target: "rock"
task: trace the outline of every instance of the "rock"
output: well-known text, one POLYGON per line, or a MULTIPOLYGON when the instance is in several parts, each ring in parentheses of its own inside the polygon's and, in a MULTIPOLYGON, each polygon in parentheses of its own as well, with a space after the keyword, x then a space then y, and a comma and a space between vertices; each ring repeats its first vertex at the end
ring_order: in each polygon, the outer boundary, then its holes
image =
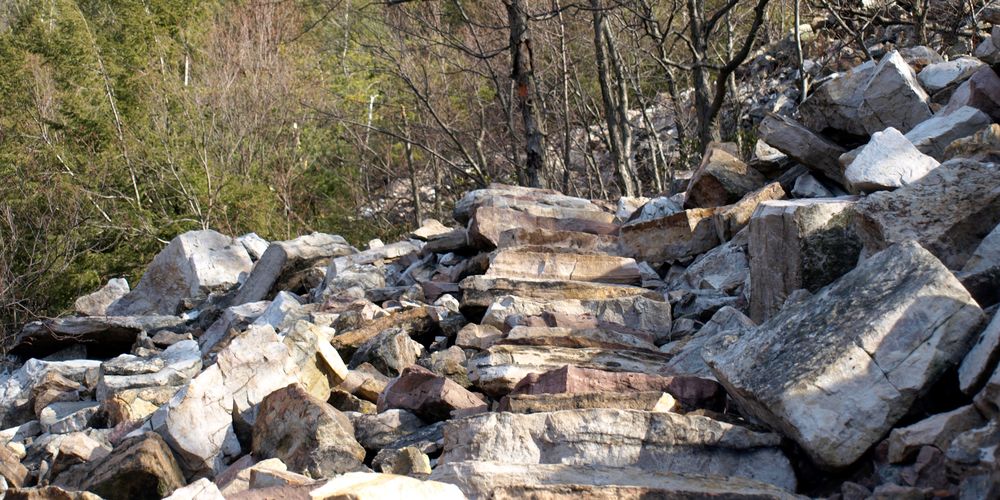
POLYGON ((304 475, 288 471, 252 469, 251 472, 249 485, 251 490, 258 490, 268 488, 292 486, 317 486, 317 481, 304 475))
POLYGON ((468 348, 480 350, 484 350, 493 345, 503 337, 503 332, 493 326, 487 325, 480 325, 473 323, 469 323, 461 329, 458 333, 455 341, 455 345, 462 348, 468 348))
POLYGON ((467 192, 462 199, 456 202, 453 215, 456 221, 463 224, 467 223, 480 206, 495 206, 517 208, 528 206, 541 206, 555 208, 564 208, 588 211, 597 211, 601 209, 588 200, 566 196, 554 190, 531 188, 492 183, 487 189, 481 189, 467 192))
POLYGON ((559 319, 533 318, 525 325, 515 326, 507 334, 500 344, 543 346, 553 346, 573 348, 590 348, 643 350, 655 352, 656 348, 653 337, 642 332, 630 331, 619 331, 586 322, 582 324, 572 324, 578 321, 574 318, 559 319))
POLYGON ((438 375, 448 378, 463 387, 469 387, 471 384, 469 380, 466 367, 467 357, 463 349, 457 345, 453 345, 447 349, 432 352, 429 359, 425 358, 419 361, 422 365, 438 375))
POLYGON ((862 102, 865 85, 874 73, 876 63, 869 61, 846 72, 836 74, 815 89, 798 108, 803 124, 810 129, 821 132, 832 130, 863 137, 867 132, 860 120, 858 110, 862 102))
POLYGON ((427 427, 427 423, 412 412, 402 409, 388 409, 373 415, 350 413, 346 414, 354 426, 356 439, 365 449, 374 451, 390 447, 399 440, 419 432, 427 427))
POLYGON ((55 373, 67 379, 81 384, 86 387, 93 387, 99 374, 100 361, 92 360, 79 360, 52 362, 35 359, 30 359, 11 374, 0 377, 0 427, 14 427, 30 421, 36 418, 33 398, 36 393, 34 388, 46 380, 49 373, 55 373))
POLYGON ((1000 151, 1000 124, 994 123, 984 128, 971 136, 956 140, 949 145, 945 150, 945 156, 949 158, 963 158, 974 159, 982 161, 995 161, 1000 158, 997 157, 1000 151))
POLYGON ((922 152, 940 161, 948 159, 945 153, 946 147, 956 140, 967 137, 990 125, 991 121, 990 117, 978 109, 968 106, 964 106, 946 114, 939 114, 919 124, 906 134, 906 139, 922 152))
POLYGON ((615 215, 619 221, 626 221, 644 205, 650 201, 650 198, 640 197, 635 197, 621 196, 618 201, 617 208, 615 215))
POLYGON ((510 397, 521 395, 606 393, 611 394, 631 394, 652 392, 668 394, 680 401, 683 406, 690 408, 700 408, 721 409, 725 399, 724 391, 716 382, 695 377, 666 377, 653 374, 629 372, 616 372, 594 369, 581 368, 573 365, 565 365, 543 373, 532 373, 520 380, 510 393, 510 397))
POLYGON ((174 238, 154 259, 135 288, 107 310, 108 314, 118 316, 155 315, 175 315, 185 299, 203 297, 212 291, 228 289, 239 282, 241 275, 250 272, 252 263, 244 247, 233 239, 211 230, 186 232, 174 238))
POLYGON ((807 173, 796 178, 793 189, 791 194, 797 198, 823 198, 832 197, 836 196, 813 176, 807 173))
POLYGON ((988 307, 1000 302, 1000 249, 1000 224, 984 238, 958 275, 963 284, 982 307, 988 307))
POLYGON ((415 447, 406 447, 399 449, 385 449, 379 452, 374 458, 372 463, 373 467, 377 471, 390 474, 415 476, 416 477, 426 477, 431 474, 432 470, 430 463, 429 457, 415 447))
POLYGON ((318 488, 312 490, 309 494, 311 499, 364 500, 393 500, 403 498, 415 500, 464 500, 465 496, 456 486, 434 481, 423 481, 410 477, 389 474, 354 472, 339 476, 330 480, 318 488))
POLYGON ((96 397, 99 402, 106 404, 117 395, 127 390, 169 387, 178 388, 199 373, 202 367, 201 356, 197 343, 192 340, 185 340, 172 345, 156 356, 144 358, 128 355, 123 355, 102 364, 101 374, 96 389, 96 397), (130 370, 126 366, 138 368, 130 370))
POLYGON ((987 37, 977 45, 973 53, 975 57, 980 59, 988 64, 993 64, 1000 63, 1000 51, 993 41, 991 37, 987 37))
POLYGON ((356 327, 348 328, 337 326, 338 334, 331 339, 331 345, 346 356, 351 355, 360 347, 383 332, 393 328, 403 330, 410 334, 421 334, 431 329, 435 324, 428 308, 420 307, 397 312, 371 320, 366 320, 356 327))
POLYGON ((6 484, 14 488, 20 488, 28 482, 29 478, 29 470, 21 464, 19 457, 12 452, 6 445, 0 445, 0 478, 6 481, 6 484))
POLYGON ((980 427, 987 423, 973 405, 967 405, 952 411, 935 415, 914 424, 901 428, 893 429, 888 438, 889 447, 888 452, 888 458, 891 463, 900 463, 910 460, 924 446, 934 446, 946 452, 952 440, 958 435, 966 431, 980 427))
POLYGON ((946 370, 956 365, 971 345, 983 313, 954 276, 935 257, 912 241, 893 246, 867 259, 856 268, 806 300, 791 304, 757 328, 720 338, 706 346, 703 357, 745 415, 764 422, 796 441, 819 466, 834 469, 850 465, 878 441, 910 408, 946 370))
POLYGON ((177 489, 169 496, 163 500, 224 500, 224 497, 216 485, 210 480, 206 478, 202 478, 186 486, 177 489))
POLYGON ((324 341, 317 330, 302 321, 303 327, 294 327, 281 340, 271 327, 250 327, 219 353, 217 362, 200 373, 167 404, 151 417, 150 426, 161 433, 177 454, 182 466, 192 474, 215 474, 221 470, 228 457, 238 456, 241 452, 233 423, 235 414, 251 425, 254 407, 272 392, 293 383, 301 383, 312 395, 324 400, 329 397, 331 378, 336 376, 322 350, 324 341))
POLYGON ((496 345, 472 357, 469 361, 470 379, 475 386, 492 395, 502 395, 508 393, 522 379, 530 373, 541 373, 567 365, 572 365, 584 368, 603 369, 615 371, 628 371, 646 373, 656 373, 662 370, 667 359, 660 354, 641 351, 613 350, 590 348, 584 349, 506 345, 496 345))
POLYGON ((39 421, 44 432, 59 434, 84 430, 88 427, 92 418, 97 414, 100 404, 92 401, 81 401, 79 402, 58 402, 50 404, 39 412, 39 421))
POLYGON ((669 216, 644 222, 625 224, 621 229, 620 239, 622 254, 651 263, 662 263, 683 260, 703 253, 718 245, 719 240, 714 221, 718 208, 698 208, 683 211, 669 216))
POLYGON ((963 57, 949 61, 931 64, 923 68, 918 75, 918 79, 923 88, 932 93, 964 80, 971 76, 978 69, 983 66, 983 62, 977 59, 970 57, 963 57))
POLYGON ((574 231, 554 231, 542 229, 528 229, 516 228, 504 231, 500 235, 497 247, 501 249, 528 246, 562 249, 583 253, 590 252, 608 254, 617 254, 618 244, 616 235, 596 234, 574 231))
POLYGON ((931 117, 929 106, 929 97, 919 83, 913 70, 903 59, 899 52, 894 50, 883 56, 874 70, 872 77, 862 89, 863 101, 858 111, 860 120, 869 134, 892 127, 904 133, 908 132, 916 125, 931 117))
POLYGON ((390 376, 398 376, 405 368, 415 364, 417 360, 423 353, 423 346, 411 339, 409 335, 405 330, 398 328, 390 328, 380 333, 360 346, 352 358, 350 364, 352 368, 366 362, 370 363, 383 374, 390 376))
POLYGON ((429 241, 441 237, 450 233, 453 229, 446 226, 436 219, 431 218, 423 220, 420 228, 410 233, 410 237, 416 239, 423 241, 429 241))
POLYGON ((730 241, 700 256, 678 276, 676 280, 671 282, 671 288, 675 290, 680 288, 716 290, 731 295, 737 295, 740 290, 749 279, 749 266, 745 245, 741 245, 737 242, 730 241))
POLYGON ((765 182, 763 175, 748 166, 736 156, 715 144, 709 144, 700 165, 691 179, 686 192, 684 204, 684 208, 709 208, 732 204, 740 200, 744 195, 761 187, 765 182))
POLYGON ((476 309, 484 310, 502 296, 514 296, 542 300, 559 300, 564 299, 587 300, 603 300, 627 297, 643 296, 654 299, 662 298, 656 294, 639 287, 609 284, 572 281, 538 281, 502 278, 488 278, 481 276, 470 276, 459 283, 463 293, 462 307, 464 311, 476 309))
POLYGON ((289 324, 301 318, 302 314, 299 311, 303 308, 297 296, 288 292, 280 291, 274 298, 263 312, 254 320, 252 324, 257 326, 270 325, 278 331, 284 330, 289 324))
POLYGON ((994 314, 992 321, 980 334, 976 342, 963 360, 958 370, 959 384, 962 392, 970 395, 978 391, 994 371, 1000 358, 1000 315, 994 314))
POLYGON ((372 365, 367 363, 363 363, 354 369, 350 370, 346 379, 338 388, 371 402, 375 402, 380 394, 388 384, 390 379, 381 373, 372 365))
POLYGON ((430 479, 457 485, 469 498, 543 498, 547 499, 602 498, 634 499, 649 498, 722 498, 737 500, 748 499, 786 499, 797 498, 783 488, 739 477, 711 476, 700 474, 685 474, 638 468, 559 464, 516 464, 485 462, 451 462, 437 466, 430 479))
POLYGON ((266 251, 269 245, 269 242, 255 233, 251 232, 243 235, 236 238, 236 241, 244 246, 253 261, 259 260, 266 251))
POLYGON ((207 361, 214 360, 214 352, 218 344, 232 331, 242 331, 266 310, 270 303, 266 301, 248 303, 238 306, 228 307, 221 314, 198 339, 199 346, 207 361))
POLYGON ((573 326, 590 326, 628 333, 649 336, 656 342, 666 339, 669 335, 672 314, 670 304, 660 297, 653 299, 646 296, 636 296, 591 300, 541 300, 511 296, 503 296, 494 301, 487 310, 482 320, 482 325, 507 331, 516 326, 529 324, 532 318, 549 318, 558 323, 564 318, 575 318, 579 321, 573 326))
POLYGON ((895 243, 911 239, 918 241, 950 269, 961 269, 986 234, 1000 222, 1000 186, 995 182, 1000 168, 995 164, 960 159, 946 162, 921 179, 909 185, 891 192, 881 192, 870 195, 857 203, 854 208, 858 232, 864 245, 863 255, 869 256, 895 243))
POLYGON ((47 483, 64 471, 79 464, 104 459, 111 451, 111 447, 90 437, 84 432, 75 432, 61 435, 45 444, 44 449, 52 458, 44 460, 48 463, 48 470, 43 472, 39 466, 39 483, 47 483))
POLYGON ((90 317, 66 317, 28 323, 11 343, 9 354, 24 358, 41 358, 65 348, 76 345, 86 346, 88 356, 96 358, 112 357, 130 350, 141 332, 153 332, 163 329, 171 329, 180 327, 185 323, 184 319, 174 316, 94 316, 90 317))
POLYGON ((78 298, 74 303, 74 310, 78 313, 85 316, 106 316, 108 308, 118 300, 131 291, 127 282, 124 278, 113 278, 105 285, 97 291, 88 295, 78 298))
POLYGON ((669 216, 684 211, 682 198, 679 203, 674 197, 661 196, 652 199, 637 210, 626 222, 633 223, 644 222, 669 216))
POLYGON ((214 482, 220 489, 223 496, 230 497, 249 490, 251 476, 254 471, 268 470, 273 471, 287 471, 287 466, 277 458, 266 459, 258 461, 251 454, 247 454, 229 465, 226 469, 216 476, 214 482))
POLYGON ((38 383, 31 388, 31 397, 33 401, 33 411, 35 415, 39 415, 44 408, 55 402, 75 402, 81 400, 81 394, 87 389, 79 383, 69 379, 54 371, 45 373, 41 378, 38 383))
POLYGON ((774 434, 756 432, 701 416, 608 409, 589 409, 530 414, 491 413, 450 421, 445 428, 444 452, 439 460, 440 464, 469 461, 527 464, 556 464, 613 467, 633 467, 660 472, 693 473, 740 477, 765 482, 793 491, 797 482, 789 462, 778 447, 781 438, 774 434))
POLYGON ((713 341, 717 337, 731 331, 741 331, 754 327, 753 321, 734 308, 727 306, 720 309, 691 337, 672 344, 665 345, 666 353, 670 355, 670 360, 667 364, 666 373, 677 375, 697 377, 714 380, 714 374, 702 358, 702 352, 705 345, 713 341))
POLYGON ((966 106, 977 108, 990 116, 993 121, 1000 120, 1000 77, 991 67, 982 67, 956 89, 945 107, 939 110, 938 114, 944 115, 966 106))
POLYGON ((842 169, 837 160, 845 151, 842 147, 820 136, 798 123, 789 118, 775 115, 768 115, 760 124, 758 132, 762 139, 794 160, 833 181, 841 184, 845 183, 842 169))
MULTIPOLYGON (((867 145, 862 147, 860 151, 846 167, 845 177, 854 193, 894 189, 911 183, 921 178, 940 164, 937 160, 924 154, 896 129, 890 127, 881 132, 875 132, 867 145)), ((914 129, 919 130, 923 124, 914 129)))
POLYGON ((1000 442, 1000 426, 995 419, 990 419, 984 426, 961 433, 953 439, 946 453, 947 459, 955 464, 971 468, 984 465, 995 471, 996 460, 995 451, 1000 442))
POLYGON ((770 317, 780 309, 788 294, 797 289, 815 291, 833 281, 854 267, 861 249, 858 239, 851 225, 851 214, 848 210, 855 202, 855 198, 831 198, 763 202, 757 209, 749 225, 750 300, 750 317, 758 323, 770 317))
POLYGON ((321 478, 362 469, 365 455, 364 448, 354 440, 354 428, 349 419, 337 410, 311 395, 297 384, 291 384, 266 396, 261 403, 257 418, 253 426, 253 452, 256 457, 277 458, 287 465, 289 470, 316 478, 321 478))
POLYGON ((749 222, 754 211, 759 204, 765 201, 783 199, 787 195, 779 182, 774 182, 748 194, 734 204, 722 207, 714 215, 714 220, 719 239, 724 242, 733 239, 749 222))
POLYGON ((614 215, 603 211, 550 208, 538 208, 530 212, 493 206, 484 206, 477 209, 469 227, 469 239, 482 248, 493 248, 498 246, 502 235, 505 231, 517 229, 579 232, 600 235, 614 235, 618 229, 614 215))
POLYGON ((83 491, 68 491, 56 486, 43 486, 45 487, 17 488, 3 491, 5 500, 101 500, 101 497, 92 493, 83 491))
POLYGON ((129 499, 162 498, 186 484, 178 464, 166 443, 157 434, 149 433, 123 441, 104 459, 75 466, 57 477, 53 484, 68 489, 87 490, 108 499, 129 499))
POLYGON ((400 375, 388 385, 378 398, 378 409, 380 413, 388 409, 403 409, 411 411, 425 420, 431 422, 449 419, 453 411, 479 409, 487 411, 486 403, 452 380, 415 365, 404 369, 400 375))
POLYGON ((294 289, 293 279, 295 275, 310 267, 327 265, 330 259, 350 255, 357 251, 341 237, 322 233, 312 233, 291 240, 271 243, 255 265, 231 304, 235 306, 271 298, 277 291, 294 289))
POLYGON ((505 397, 500 410, 523 414, 539 413, 568 410, 606 408, 611 409, 651 411, 673 411, 679 408, 676 401, 671 395, 661 392, 652 391, 648 392, 613 393, 601 392, 554 394, 541 394, 537 395, 513 394, 505 397))
POLYGON ((485 278, 504 278, 550 280, 566 280, 621 284, 638 284, 641 280, 638 267, 634 259, 614 256, 555 252, 543 252, 525 249, 499 250, 492 258, 485 278))
POLYGON ((936 51, 930 47, 917 45, 919 46, 907 47, 899 49, 900 54, 906 62, 918 72, 928 65, 944 62, 944 58, 936 51))

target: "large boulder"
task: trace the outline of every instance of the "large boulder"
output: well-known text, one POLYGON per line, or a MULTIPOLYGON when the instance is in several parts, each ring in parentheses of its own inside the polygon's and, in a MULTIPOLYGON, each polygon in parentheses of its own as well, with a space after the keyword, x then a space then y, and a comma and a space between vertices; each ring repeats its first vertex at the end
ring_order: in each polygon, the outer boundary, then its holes
POLYGON ((759 327, 720 337, 706 347, 704 358, 732 398, 736 400, 743 414, 764 422, 796 441, 819 466, 834 469, 849 466, 880 440, 945 371, 957 365, 971 346, 984 313, 950 271, 929 252, 913 242, 905 242, 875 255, 811 298, 791 304, 759 327))
POLYGON ((364 449, 355 439, 354 427, 347 417, 324 401, 317 399, 297 384, 291 384, 266 396, 261 403, 253 429, 252 451, 256 458, 278 458, 293 472, 301 473, 317 479, 363 469, 364 449))
POLYGON ((765 202, 758 207, 749 225, 750 303, 750 318, 759 323, 776 313, 782 306, 790 293, 798 289, 814 291, 828 284, 854 267, 861 249, 858 239, 851 226, 851 214, 848 210, 855 202, 855 198, 824 198, 765 202))
POLYGON ((765 482, 793 491, 797 482, 789 461, 779 449, 780 437, 774 434, 757 432, 702 416, 690 416, 673 413, 607 409, 585 409, 532 414, 490 413, 447 422, 444 432, 444 451, 438 463, 474 461, 520 464, 557 464, 614 467, 633 467, 661 472, 694 473, 740 477, 765 482))
POLYGON ((865 85, 874 72, 876 63, 871 60, 848 71, 836 74, 816 88, 798 108, 803 124, 813 130, 821 132, 834 131, 860 136, 868 134, 859 119, 858 110, 863 100, 863 93, 865 85))
POLYGON ((860 237, 864 245, 864 255, 871 255, 895 243, 911 239, 919 242, 951 269, 961 269, 983 239, 1000 221, 1000 185, 996 181, 1000 168, 997 164, 958 159, 946 162, 918 181, 894 191, 874 193, 859 201, 854 207, 860 237))
POLYGON ((241 287, 231 305, 238 305, 268 299, 278 291, 294 289, 296 284, 292 282, 295 275, 310 267, 317 266, 327 267, 329 259, 353 254, 357 251, 340 236, 321 233, 312 233, 291 240, 271 243, 261 257, 255 264, 246 281, 241 287))
POLYGON ((947 159, 946 148, 956 140, 970 136, 991 124, 991 118, 981 111, 971 106, 964 106, 948 113, 940 113, 916 126, 905 135, 906 139, 922 152, 940 161, 947 159))
POLYGON ((493 183, 486 189, 481 189, 467 192, 455 205, 454 212, 454 218, 460 223, 464 224, 470 220, 480 206, 508 207, 518 209, 525 206, 542 206, 556 208, 563 208, 588 211, 596 211, 600 209, 589 200, 567 196, 554 190, 523 187, 493 183))
POLYGON ((614 235, 618 229, 614 214, 596 210, 585 210, 551 207, 520 207, 520 209, 496 206, 481 206, 475 210, 469 229, 469 239, 481 248, 493 248, 499 246, 503 233, 509 230, 525 229, 533 231, 537 230, 579 232, 597 235, 614 235))
POLYGON ((459 285, 463 293, 462 309, 475 309, 484 310, 501 297, 514 296, 542 300, 560 300, 564 299, 587 300, 603 300, 629 297, 644 296, 655 300, 663 298, 657 294, 643 288, 632 286, 574 281, 546 281, 504 278, 492 278, 476 275, 462 280, 459 285))
POLYGON ((761 187, 765 181, 764 176, 746 164, 725 148, 713 143, 708 148, 699 167, 691 179, 686 191, 684 208, 707 208, 727 205, 738 201, 746 194, 761 187))
POLYGON ((432 372, 419 366, 412 366, 403 370, 401 374, 388 385, 378 398, 378 411, 382 412, 388 409, 402 409, 411 411, 418 416, 429 422, 449 419, 454 410, 471 410, 479 408, 485 411, 487 407, 485 402, 449 378, 436 375, 432 372))
POLYGON ((74 466, 57 477, 53 484, 64 488, 90 491, 108 499, 158 499, 167 496, 174 490, 187 484, 183 474, 170 449, 158 434, 148 433, 124 441, 103 459, 74 466))
POLYGON ((533 248, 524 248, 499 250, 491 259, 490 266, 485 276, 489 278, 506 278, 552 280, 568 280, 623 284, 639 284, 641 280, 639 268, 634 259, 606 255, 573 253, 533 248))
POLYGON ((891 126, 883 131, 872 134, 870 142, 862 148, 846 168, 845 175, 851 189, 855 193, 894 189, 911 183, 921 178, 939 165, 937 160, 921 152, 904 135, 891 126))
POLYGON ((708 251, 720 243, 713 218, 719 208, 695 208, 661 218, 642 222, 626 224, 621 228, 620 239, 623 254, 649 263, 665 263, 687 259, 708 251))
POLYGON ((982 67, 956 89, 946 106, 937 112, 940 114, 948 114, 964 106, 969 106, 979 109, 991 117, 994 122, 1000 120, 1000 76, 990 67, 982 67))
POLYGON ((884 56, 874 70, 872 76, 863 88, 863 101, 859 109, 859 118, 869 135, 892 126, 905 134, 918 124, 931 117, 929 105, 929 97, 926 92, 920 85, 913 70, 895 49, 884 56))
POLYGON ((819 135, 791 119, 786 117, 770 114, 761 122, 758 132, 763 140, 801 164, 833 181, 844 184, 843 170, 837 160, 845 151, 842 147, 819 135))
POLYGON ((202 297, 213 291, 227 289, 239 283, 241 277, 250 272, 253 264, 244 246, 232 238, 211 230, 204 230, 184 233, 174 238, 154 259, 135 288, 107 309, 107 314, 117 316, 160 315, 176 315, 185 299, 202 297))

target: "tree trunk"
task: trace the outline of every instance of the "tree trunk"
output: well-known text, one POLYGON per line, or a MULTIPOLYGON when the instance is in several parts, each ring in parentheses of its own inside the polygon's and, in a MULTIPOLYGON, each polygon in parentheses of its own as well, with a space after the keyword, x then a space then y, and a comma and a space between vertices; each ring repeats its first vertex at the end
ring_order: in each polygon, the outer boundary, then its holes
POLYGON ((594 35, 594 48, 606 124, 608 141, 616 171, 618 174, 623 194, 630 197, 635 196, 634 182, 628 167, 621 138, 620 128, 624 125, 619 121, 619 114, 611 87, 612 76, 607 59, 607 49, 605 41, 605 19, 600 0, 590 0, 592 11, 594 35))
POLYGON ((539 172, 544 168, 545 138, 539 113, 534 99, 535 93, 534 64, 527 12, 523 0, 510 0, 506 2, 509 23, 512 78, 515 84, 524 127, 526 156, 525 179, 530 187, 539 187, 539 172))

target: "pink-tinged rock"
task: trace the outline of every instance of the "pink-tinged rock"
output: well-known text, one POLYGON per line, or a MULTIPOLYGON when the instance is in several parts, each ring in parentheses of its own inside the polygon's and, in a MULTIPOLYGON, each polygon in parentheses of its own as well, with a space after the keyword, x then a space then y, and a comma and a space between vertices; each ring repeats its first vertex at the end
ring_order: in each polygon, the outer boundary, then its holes
POLYGON ((447 420, 455 410, 487 409, 486 403, 460 385, 448 378, 436 375, 432 372, 415 364, 403 370, 399 377, 390 382, 378 398, 378 411, 382 412, 388 409, 406 409, 428 421, 447 420))

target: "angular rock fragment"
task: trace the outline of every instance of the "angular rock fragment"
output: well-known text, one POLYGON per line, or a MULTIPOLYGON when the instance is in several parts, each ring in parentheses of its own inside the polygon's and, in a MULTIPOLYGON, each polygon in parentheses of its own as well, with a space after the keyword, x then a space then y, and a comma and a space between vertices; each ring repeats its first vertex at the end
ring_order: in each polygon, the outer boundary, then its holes
POLYGON ((71 346, 84 346, 88 355, 97 358, 111 357, 129 351, 141 332, 151 333, 163 329, 175 329, 184 324, 185 320, 175 316, 94 316, 90 317, 66 317, 28 323, 24 327, 13 341, 9 353, 24 358, 41 358, 71 346))
POLYGON ((186 484, 182 472, 168 446, 158 434, 147 433, 122 442, 104 459, 75 466, 57 477, 53 484, 64 488, 89 491, 108 499, 131 499, 162 498, 186 484))
POLYGON ((864 247, 864 255, 871 255, 895 243, 913 239, 918 241, 950 269, 961 269, 982 240, 1000 221, 1000 185, 996 181, 1000 168, 997 164, 958 159, 946 162, 921 179, 909 185, 891 192, 879 192, 868 196, 855 204, 856 225, 864 247))
POLYGON ((491 206, 484 206, 477 209, 469 227, 469 239, 482 248, 493 248, 499 245, 502 234, 509 230, 518 229, 579 232, 597 235, 612 235, 619 229, 614 220, 614 215, 603 211, 550 208, 539 208, 529 211, 491 206))
POLYGON ((889 436, 888 458, 891 463, 899 463, 911 459, 924 446, 934 446, 941 450, 946 451, 954 438, 963 432, 980 427, 987 422, 973 405, 967 405, 949 412, 938 414, 906 427, 893 429, 889 436))
POLYGON ((6 481, 6 484, 14 488, 20 488, 26 484, 29 479, 29 471, 20 462, 19 457, 12 452, 7 446, 0 445, 0 478, 6 481))
POLYGON ((714 215, 714 221, 720 241, 728 241, 734 238, 749 222, 757 206, 764 201, 777 200, 785 198, 786 194, 778 181, 751 192, 733 204, 721 208, 714 215))
POLYGON ((419 432, 427 427, 427 423, 419 417, 411 412, 404 409, 388 409, 376 414, 370 415, 355 413, 345 413, 354 426, 356 439, 367 450, 375 451, 390 447, 400 440, 419 432))
POLYGON ((905 134, 918 124, 931 117, 929 106, 929 97, 917 80, 915 73, 898 52, 894 50, 883 56, 874 70, 871 78, 862 90, 863 100, 859 110, 859 118, 869 135, 892 126, 905 134))
POLYGON ((530 414, 490 413, 456 420, 446 423, 444 451, 439 463, 472 461, 520 464, 557 464, 614 467, 634 467, 662 472, 691 473, 732 476, 756 480, 794 491, 796 480, 789 462, 778 447, 781 438, 774 434, 756 432, 701 416, 609 409, 589 409, 530 414))
POLYGON ((346 356, 352 354, 361 346, 384 331, 393 328, 401 329, 410 334, 421 334, 431 329, 435 323, 427 307, 419 307, 394 313, 368 321, 363 322, 355 328, 343 328, 338 325, 338 334, 331 339, 331 345, 346 356))
POLYGON ((256 457, 280 459, 291 471, 306 474, 314 478, 322 478, 362 469, 365 454, 363 448, 354 439, 354 428, 349 419, 337 410, 312 396, 296 383, 268 394, 261 403, 253 429, 252 451, 256 457))
POLYGON ((951 113, 965 106, 976 108, 987 114, 994 121, 1000 120, 1000 77, 991 67, 982 67, 956 89, 946 106, 937 112, 942 115, 951 113))
POLYGON ((405 475, 425 478, 432 472, 429 457, 415 447, 408 446, 400 449, 385 449, 379 452, 373 460, 372 464, 373 468, 380 472, 399 475, 405 475))
POLYGON ((894 189, 911 183, 921 178, 939 165, 937 160, 922 153, 899 131, 890 127, 883 131, 874 133, 869 141, 846 167, 845 176, 850 188, 855 193, 894 189))
POLYGON ((614 255, 618 249, 617 239, 614 235, 596 234, 574 231, 556 231, 552 230, 515 228, 504 231, 500 235, 497 247, 501 249, 528 246, 565 249, 583 253, 590 252, 609 254, 614 255))
POLYGON ((231 287, 239 282, 241 275, 251 272, 252 262, 243 245, 231 238, 210 230, 186 232, 173 239, 154 259, 143 275, 137 286, 108 309, 107 314, 114 316, 162 315, 175 315, 185 299, 205 296, 208 292, 231 287))
POLYGON ((184 487, 177 489, 169 496, 163 500, 224 500, 224 497, 215 484, 207 478, 202 478, 184 487))
POLYGON ((588 200, 567 196, 553 190, 506 185, 493 183, 486 189, 469 191, 455 204, 454 217, 459 223, 466 224, 480 206, 496 206, 518 208, 525 206, 542 206, 590 211, 599 211, 598 207, 588 200))
POLYGON ((836 74, 815 89, 798 108, 804 125, 813 130, 820 132, 832 130, 858 136, 868 135, 858 116, 858 110, 863 100, 864 86, 874 73, 876 63, 869 61, 848 71, 836 74))
POLYGON ((940 113, 916 126, 905 135, 906 139, 922 152, 940 161, 946 160, 945 149, 955 140, 970 136, 992 123, 990 117, 978 109, 968 106, 964 106, 946 114, 940 113))
POLYGON ((851 225, 851 214, 848 210, 855 202, 855 198, 830 198, 764 202, 759 206, 749 224, 750 300, 750 317, 758 323, 770 317, 780 309, 788 294, 797 289, 815 291, 828 284, 854 267, 861 249, 858 239, 851 225))
POLYGON ((76 402, 58 402, 50 404, 39 412, 39 422, 44 432, 55 434, 62 434, 72 432, 81 431, 87 428, 99 409, 100 404, 92 401, 80 401, 76 402))
POLYGON ((389 474, 354 472, 336 477, 310 492, 310 498, 320 499, 367 500, 387 500, 404 498, 415 500, 464 500, 465 496, 456 486, 436 481, 422 481, 411 477, 389 474))
POLYGON ((353 254, 357 251, 340 236, 321 233, 312 233, 291 240, 271 243, 256 264, 230 305, 236 306, 271 298, 277 291, 296 289, 295 275, 310 267, 317 266, 325 267, 330 259, 353 254))
POLYGON ((825 468, 840 468, 850 465, 875 443, 907 412, 915 400, 927 391, 946 370, 956 365, 971 346, 983 313, 953 275, 935 257, 914 242, 897 244, 869 259, 809 299, 791 304, 760 326, 737 337, 725 336, 706 346, 704 358, 744 414, 764 422, 798 442, 815 462, 825 468))
POLYGON ((704 155, 701 164, 692 177, 686 192, 684 208, 709 208, 732 204, 741 199, 744 195, 761 187, 765 181, 765 177, 725 149, 715 144, 711 144, 704 155))
POLYGON ((498 251, 492 258, 485 278, 504 278, 550 280, 564 280, 594 282, 616 284, 637 284, 641 282, 639 269, 634 259, 604 255, 555 252, 542 252, 525 249, 509 249, 498 251))
POLYGON ((424 350, 423 346, 411 339, 409 335, 405 330, 398 328, 390 328, 380 333, 360 346, 351 359, 350 366, 355 367, 367 362, 387 376, 398 376, 407 367, 414 365, 424 350))
POLYGON ((455 345, 462 348, 468 348, 480 350, 487 349, 503 337, 503 332, 493 326, 487 325, 480 325, 473 323, 469 323, 458 332, 455 342, 455 345))
POLYGON ((483 276, 470 276, 459 283, 463 293, 462 309, 467 310, 477 309, 484 310, 499 298, 505 296, 515 296, 543 300, 573 299, 580 300, 603 300, 627 297, 644 296, 655 300, 662 297, 643 288, 631 286, 573 281, 538 281, 502 278, 487 278, 483 276))
POLYGON ((918 79, 924 89, 932 93, 962 81, 970 76, 983 66, 983 62, 971 57, 962 57, 957 59, 928 65, 921 70, 918 75, 918 79))
POLYGON ((10 489, 5 491, 5 500, 101 500, 101 497, 92 493, 84 491, 68 491, 56 486, 49 486, 26 488, 18 488, 10 489))
POLYGON ((378 411, 382 412, 388 409, 403 409, 411 411, 428 422, 450 419, 452 411, 459 410, 487 409, 486 403, 461 386, 446 377, 436 375, 432 372, 415 364, 403 370, 399 377, 392 381, 378 397, 378 411))
POLYGON ((736 334, 754 327, 755 323, 733 307, 727 306, 718 310, 707 323, 702 326, 697 333, 688 338, 663 346, 664 351, 671 356, 665 372, 672 375, 699 377, 714 380, 715 376, 702 357, 702 351, 705 345, 711 342, 719 335, 736 334))
POLYGON ((508 411, 514 413, 540 413, 567 410, 606 408, 610 409, 652 411, 672 411, 678 408, 676 400, 667 393, 652 391, 640 392, 619 393, 609 392, 593 392, 550 394, 511 394, 504 398, 500 411, 508 411))
POLYGON ((995 314, 992 320, 980 334, 976 342, 961 363, 958 373, 960 388, 965 394, 971 394, 978 390, 986 381, 997 367, 997 363, 1000 359, 1000 315, 995 314))
POLYGON ((760 123, 759 132, 762 139, 791 158, 807 167, 811 170, 819 173, 833 181, 844 185, 843 169, 836 160, 846 151, 842 147, 820 136, 789 118, 775 115, 769 115, 760 123))
POLYGON ((651 263, 664 263, 687 259, 710 250, 720 243, 713 218, 720 208, 695 208, 661 218, 643 222, 626 224, 621 228, 620 241, 623 255, 651 263))
POLYGON ((85 316, 105 316, 109 307, 130 291, 127 281, 123 278, 113 278, 105 285, 97 291, 79 298, 74 303, 74 311, 85 316))

